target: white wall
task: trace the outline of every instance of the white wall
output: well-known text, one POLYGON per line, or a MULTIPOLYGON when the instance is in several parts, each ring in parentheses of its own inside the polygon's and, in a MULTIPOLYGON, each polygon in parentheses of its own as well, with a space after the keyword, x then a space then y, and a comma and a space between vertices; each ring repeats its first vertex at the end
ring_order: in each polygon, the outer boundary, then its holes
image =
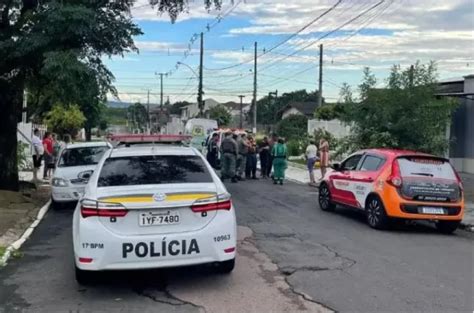
POLYGON ((332 134, 335 138, 341 138, 346 136, 350 134, 350 127, 345 125, 341 121, 337 120, 332 120, 328 121, 313 119, 312 120, 308 120, 308 134, 311 135, 313 134, 315 130, 320 128, 325 130, 332 134))

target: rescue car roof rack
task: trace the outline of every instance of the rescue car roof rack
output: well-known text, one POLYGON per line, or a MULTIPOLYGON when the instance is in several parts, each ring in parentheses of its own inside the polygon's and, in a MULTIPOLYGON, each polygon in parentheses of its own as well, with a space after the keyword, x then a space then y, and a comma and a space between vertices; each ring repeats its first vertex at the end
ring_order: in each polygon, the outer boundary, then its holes
POLYGON ((183 135, 168 135, 158 134, 154 135, 134 134, 125 134, 121 135, 113 135, 108 138, 113 143, 114 147, 121 146, 130 147, 131 145, 148 144, 166 144, 185 145, 189 143, 192 138, 191 136, 183 135))

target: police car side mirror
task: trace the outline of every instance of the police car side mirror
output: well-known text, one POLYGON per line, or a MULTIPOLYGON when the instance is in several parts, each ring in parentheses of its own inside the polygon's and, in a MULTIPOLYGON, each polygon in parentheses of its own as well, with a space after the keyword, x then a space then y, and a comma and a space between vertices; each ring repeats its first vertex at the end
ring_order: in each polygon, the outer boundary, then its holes
POLYGON ((337 163, 333 163, 332 162, 331 167, 334 171, 341 171, 341 164, 336 162, 337 163))

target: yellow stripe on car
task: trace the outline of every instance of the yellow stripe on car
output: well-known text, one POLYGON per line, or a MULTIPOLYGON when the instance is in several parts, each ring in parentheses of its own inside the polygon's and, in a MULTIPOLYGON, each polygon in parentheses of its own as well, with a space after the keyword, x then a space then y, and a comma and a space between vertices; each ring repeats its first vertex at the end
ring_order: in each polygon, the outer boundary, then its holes
MULTIPOLYGON (((100 201, 108 202, 125 203, 150 203, 159 202, 154 200, 152 195, 148 195, 144 196, 136 196, 128 197, 130 196, 101 198, 100 201)), ((177 201, 196 200, 204 198, 207 198, 215 196, 215 194, 209 193, 192 193, 188 194, 167 194, 165 200, 166 202, 173 201, 177 201)))

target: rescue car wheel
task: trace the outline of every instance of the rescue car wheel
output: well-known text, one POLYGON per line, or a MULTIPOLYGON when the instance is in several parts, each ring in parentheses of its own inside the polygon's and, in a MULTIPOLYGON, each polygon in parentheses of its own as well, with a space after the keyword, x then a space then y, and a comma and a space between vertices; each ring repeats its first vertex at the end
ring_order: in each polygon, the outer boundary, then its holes
POLYGON ((436 223, 436 227, 441 233, 446 234, 451 234, 459 227, 460 223, 460 221, 439 221, 436 223))
POLYGON ((370 227, 377 229, 386 229, 389 222, 389 218, 386 213, 384 206, 381 200, 376 196, 372 196, 367 199, 365 210, 366 212, 367 221, 370 227))
POLYGON ((231 260, 224 261, 217 264, 216 272, 222 274, 228 274, 232 272, 235 266, 235 259, 231 259, 231 260))
POLYGON ((76 265, 75 270, 75 277, 77 282, 81 285, 90 285, 94 284, 95 281, 94 272, 90 271, 86 271, 79 269, 76 265))
POLYGON ((326 183, 321 183, 319 187, 319 193, 318 198, 320 209, 324 211, 334 211, 334 210, 336 206, 331 200, 331 196, 330 191, 326 183))

